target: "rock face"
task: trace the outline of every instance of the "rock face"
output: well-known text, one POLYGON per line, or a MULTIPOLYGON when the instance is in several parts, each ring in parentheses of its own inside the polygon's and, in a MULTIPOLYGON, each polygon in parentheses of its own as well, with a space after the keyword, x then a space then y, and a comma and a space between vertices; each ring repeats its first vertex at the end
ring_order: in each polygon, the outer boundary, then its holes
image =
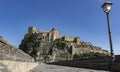
POLYGON ((33 57, 37 60, 48 62, 52 62, 64 60, 72 60, 74 57, 74 55, 88 54, 90 53, 94 54, 105 55, 103 56, 109 55, 109 52, 105 50, 102 50, 102 48, 95 46, 94 47, 91 43, 85 42, 80 40, 80 37, 75 37, 65 36, 61 36, 57 29, 55 28, 54 28, 49 31, 44 31, 38 30, 34 27, 30 27, 29 26, 28 31, 25 35, 24 38, 21 43, 19 47, 19 49, 20 49, 27 53, 33 57))
POLYGON ((17 49, 17 48, 6 41, 1 37, 0 38, 0 60, 11 60, 20 61, 24 61, 33 62, 34 61, 32 57, 25 53, 21 50, 17 49))

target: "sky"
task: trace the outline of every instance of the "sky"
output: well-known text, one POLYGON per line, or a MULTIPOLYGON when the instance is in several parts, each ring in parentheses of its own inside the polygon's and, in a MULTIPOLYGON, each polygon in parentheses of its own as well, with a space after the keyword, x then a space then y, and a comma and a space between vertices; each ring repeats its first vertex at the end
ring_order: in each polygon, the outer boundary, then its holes
MULTIPOLYGON (((89 42, 96 46, 101 47, 102 47, 102 49, 110 51, 110 48, 108 34, 107 22, 106 15, 103 11, 101 7, 105 0, 0 0, 0 36, 1 36, 10 43, 16 46, 18 48, 21 42, 28 30, 29 25, 30 26, 33 26, 40 30, 50 31, 53 27, 56 27, 59 32, 60 32, 62 36, 71 36, 80 37, 81 41, 89 42)), ((120 26, 120 5, 119 7, 120 0, 108 0, 111 1, 113 4, 112 9, 110 12, 110 20, 112 35, 112 39, 114 51, 115 54, 120 54, 120 38, 119 40, 120 34, 120 30, 119 32, 120 26)))

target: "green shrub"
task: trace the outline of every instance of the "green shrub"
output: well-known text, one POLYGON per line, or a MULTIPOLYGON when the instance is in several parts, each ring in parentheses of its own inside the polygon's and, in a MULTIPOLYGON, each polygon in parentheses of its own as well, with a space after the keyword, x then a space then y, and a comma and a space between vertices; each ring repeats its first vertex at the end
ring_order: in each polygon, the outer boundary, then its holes
POLYGON ((23 50, 25 52, 33 57, 36 55, 37 51, 37 50, 38 49, 34 48, 37 43, 36 44, 37 40, 36 42, 37 38, 37 34, 35 33, 29 33, 25 35, 24 40, 23 39, 20 45, 19 44, 19 49, 23 50))

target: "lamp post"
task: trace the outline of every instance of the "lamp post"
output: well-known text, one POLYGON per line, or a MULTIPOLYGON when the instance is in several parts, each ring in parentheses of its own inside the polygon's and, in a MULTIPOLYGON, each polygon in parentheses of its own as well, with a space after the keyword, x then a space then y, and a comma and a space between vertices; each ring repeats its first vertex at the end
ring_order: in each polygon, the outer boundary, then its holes
POLYGON ((106 1, 102 6, 103 9, 107 16, 108 29, 109 39, 110 47, 111 59, 110 57, 111 61, 110 59, 110 65, 109 66, 110 72, 113 72, 113 68, 112 67, 114 63, 115 58, 114 55, 113 47, 112 42, 112 38, 111 34, 110 25, 109 12, 111 11, 112 3, 108 1, 106 1))

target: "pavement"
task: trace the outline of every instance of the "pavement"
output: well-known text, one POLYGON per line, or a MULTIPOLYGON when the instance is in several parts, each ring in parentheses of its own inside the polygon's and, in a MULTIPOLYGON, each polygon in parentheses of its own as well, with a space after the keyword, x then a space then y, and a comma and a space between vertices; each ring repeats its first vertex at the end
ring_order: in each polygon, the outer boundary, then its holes
POLYGON ((110 71, 97 70, 88 69, 82 68, 80 68, 69 67, 61 66, 53 65, 42 63, 39 64, 39 65, 35 67, 31 70, 28 72, 108 72, 110 71))

